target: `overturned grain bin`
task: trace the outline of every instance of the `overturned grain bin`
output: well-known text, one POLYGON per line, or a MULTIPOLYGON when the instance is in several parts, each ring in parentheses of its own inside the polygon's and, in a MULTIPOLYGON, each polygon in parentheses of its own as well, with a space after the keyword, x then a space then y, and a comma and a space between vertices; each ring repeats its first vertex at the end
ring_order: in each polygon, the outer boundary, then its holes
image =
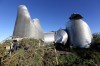
POLYGON ((79 14, 72 14, 70 18, 69 17, 70 21, 68 21, 68 24, 66 29, 68 32, 70 39, 70 43, 73 44, 71 45, 75 47, 88 48, 90 46, 92 39, 92 34, 90 29, 86 22, 85 23, 82 19, 83 17, 79 14))
POLYGON ((55 34, 55 43, 57 43, 65 45, 66 44, 68 39, 68 35, 66 31, 63 29, 59 29, 55 34))

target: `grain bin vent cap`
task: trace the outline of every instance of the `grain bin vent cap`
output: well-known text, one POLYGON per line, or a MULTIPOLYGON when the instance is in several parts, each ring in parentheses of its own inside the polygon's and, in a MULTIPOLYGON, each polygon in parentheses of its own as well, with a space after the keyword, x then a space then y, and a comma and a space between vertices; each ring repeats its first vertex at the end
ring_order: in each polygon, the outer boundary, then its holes
POLYGON ((75 20, 84 18, 79 14, 75 13, 71 14, 72 15, 68 18, 71 20, 75 20))

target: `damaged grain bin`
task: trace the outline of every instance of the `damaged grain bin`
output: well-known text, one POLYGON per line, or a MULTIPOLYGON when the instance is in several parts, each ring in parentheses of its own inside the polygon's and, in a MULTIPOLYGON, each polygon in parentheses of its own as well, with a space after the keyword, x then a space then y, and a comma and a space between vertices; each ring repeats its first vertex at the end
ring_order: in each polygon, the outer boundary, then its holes
POLYGON ((66 31, 63 29, 59 29, 55 34, 55 43, 61 44, 65 45, 66 44, 68 39, 68 35, 66 31))
POLYGON ((66 29, 68 32, 70 38, 70 42, 72 45, 72 46, 76 47, 85 48, 89 48, 91 44, 92 40, 92 34, 90 29, 86 22, 85 23, 82 19, 83 17, 79 14, 72 14, 70 18, 69 17, 70 21, 69 20, 68 25, 66 29))
POLYGON ((39 20, 36 18, 32 20, 27 8, 26 7, 25 5, 20 5, 18 9, 17 17, 14 29, 13 33, 13 37, 16 38, 16 37, 21 38, 28 38, 41 39, 43 40, 44 38, 44 34, 41 27, 39 23, 39 20))
POLYGON ((55 32, 46 32, 48 33, 44 33, 44 43, 47 44, 53 44, 55 40, 55 36, 54 38, 55 34, 55 32))

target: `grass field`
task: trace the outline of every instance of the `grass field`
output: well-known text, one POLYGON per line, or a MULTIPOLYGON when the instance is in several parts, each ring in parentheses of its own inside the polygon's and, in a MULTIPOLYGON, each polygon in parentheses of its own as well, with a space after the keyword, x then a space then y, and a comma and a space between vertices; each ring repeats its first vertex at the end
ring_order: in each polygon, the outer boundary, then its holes
POLYGON ((100 66, 100 35, 95 35, 93 39, 93 42, 90 48, 86 49, 76 48, 70 48, 70 50, 66 51, 68 50, 64 51, 60 51, 56 50, 55 46, 53 45, 55 44, 47 45, 44 46, 43 42, 41 40, 29 39, 23 39, 20 41, 18 43, 20 47, 21 48, 16 49, 18 50, 13 50, 10 55, 9 51, 4 48, 7 44, 8 46, 10 45, 10 41, 7 41, 0 45, 0 66, 100 66))

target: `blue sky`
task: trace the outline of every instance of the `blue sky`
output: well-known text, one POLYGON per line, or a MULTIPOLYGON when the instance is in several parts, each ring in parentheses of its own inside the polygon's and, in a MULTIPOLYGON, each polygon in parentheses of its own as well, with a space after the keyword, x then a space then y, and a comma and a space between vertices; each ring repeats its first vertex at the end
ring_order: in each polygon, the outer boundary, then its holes
POLYGON ((54 31, 59 29, 60 28, 65 28, 67 21, 69 21, 69 16, 73 13, 80 13, 84 18, 83 20, 87 22, 91 29, 93 33, 96 32, 100 32, 100 0, 0 0, 0 41, 12 35, 14 27, 14 25, 16 20, 17 10, 19 5, 26 5, 29 11, 32 18, 38 18, 40 21, 40 23, 44 31, 45 32, 54 31))

